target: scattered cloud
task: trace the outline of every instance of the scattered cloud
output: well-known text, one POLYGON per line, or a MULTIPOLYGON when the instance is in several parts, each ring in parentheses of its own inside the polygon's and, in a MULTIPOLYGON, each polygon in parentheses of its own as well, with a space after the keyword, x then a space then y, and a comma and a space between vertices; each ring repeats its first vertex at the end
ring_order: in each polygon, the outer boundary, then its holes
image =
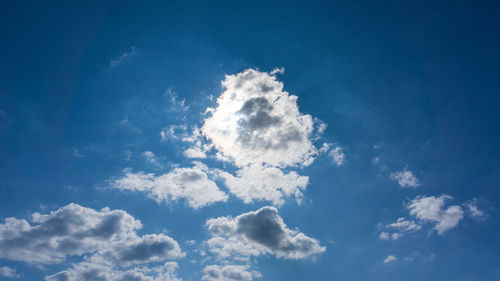
POLYGON ((450 196, 445 194, 438 197, 432 196, 424 197, 426 196, 418 196, 414 199, 410 201, 407 207, 411 215, 420 220, 435 223, 434 229, 441 235, 448 230, 457 226, 459 222, 463 217, 464 213, 461 207, 457 205, 451 205, 444 209, 445 200, 454 199, 450 196))
POLYGON ((221 266, 217 265, 209 265, 204 268, 204 274, 202 278, 203 280, 214 281, 249 281, 254 279, 252 278, 259 278, 262 276, 260 272, 254 271, 249 271, 249 265, 225 265, 221 266))
POLYGON ((484 218, 486 215, 483 211, 479 209, 478 204, 478 200, 479 199, 475 198, 474 199, 466 203, 465 205, 468 210, 470 216, 474 218, 479 219, 484 218))
POLYGON ((404 232, 420 230, 422 226, 414 221, 406 220, 405 218, 401 217, 402 218, 398 218, 396 222, 391 224, 388 224, 387 227, 394 228, 398 229, 400 231, 404 231, 404 232))
POLYGON ((150 151, 144 151, 142 154, 142 155, 148 162, 157 166, 162 166, 158 160, 157 156, 152 152, 150 151))
POLYGON ((400 186, 404 188, 413 187, 418 187, 420 184, 418 180, 414 174, 410 171, 408 169, 404 169, 404 170, 396 172, 390 174, 390 178, 395 181, 397 181, 400 186))
POLYGON ((342 148, 339 146, 338 146, 331 150, 330 151, 328 155, 333 159, 333 160, 335 164, 339 167, 343 165, 346 160, 345 158, 346 158, 342 148))
POLYGON ((136 53, 136 49, 133 45, 130 49, 131 50, 122 54, 122 55, 115 59, 111 59, 109 65, 110 68, 116 67, 117 66, 127 59, 132 56, 136 53))
POLYGON ((0 258, 31 263, 49 264, 63 261, 67 256, 78 255, 95 251, 113 241, 124 237, 133 234, 135 230, 141 227, 140 223, 124 211, 104 209, 98 211, 75 204, 71 204, 45 215, 34 213, 31 218, 32 224, 23 219, 6 218, 4 223, 0 225, 0 258))
POLYGON ((170 98, 170 101, 172 105, 172 107, 166 110, 170 111, 178 109, 182 111, 186 111, 189 110, 189 106, 186 105, 186 100, 184 99, 180 99, 178 96, 177 92, 176 92, 171 88, 170 88, 165 92, 165 96, 170 98))
POLYGON ((2 276, 8 278, 18 278, 22 277, 18 274, 16 269, 5 266, 1 266, 3 267, 0 267, 0 276, 2 276))
POLYGON ((388 255, 384 260, 384 262, 385 264, 395 262, 397 259, 397 257, 393 255, 388 255))
POLYGON ((287 227, 279 215, 276 208, 267 206, 255 211, 242 214, 235 218, 229 217, 220 217, 207 220, 206 225, 213 237, 211 240, 207 241, 210 251, 216 254, 221 254, 222 258, 235 256, 243 258, 251 256, 257 256, 263 254, 272 254, 279 258, 296 259, 301 259, 311 257, 326 251, 326 247, 320 245, 318 240, 309 237, 297 230, 292 230, 287 227), (227 245, 237 246, 232 247, 227 245))
POLYGON ((196 209, 210 205, 216 202, 226 201, 228 197, 225 193, 218 188, 216 184, 210 177, 210 171, 206 166, 196 161, 192 168, 175 168, 168 173, 162 175, 156 176, 152 173, 145 173, 141 172, 133 173, 129 170, 125 170, 125 176, 112 182, 110 187, 122 190, 145 192, 150 197, 158 202, 172 203, 180 199, 185 199, 192 208, 196 209))

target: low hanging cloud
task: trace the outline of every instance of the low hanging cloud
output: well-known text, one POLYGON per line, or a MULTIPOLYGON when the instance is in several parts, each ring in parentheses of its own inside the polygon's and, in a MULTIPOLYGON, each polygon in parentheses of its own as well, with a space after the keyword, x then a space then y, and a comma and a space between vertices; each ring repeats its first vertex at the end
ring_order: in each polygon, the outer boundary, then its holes
POLYGON ((418 187, 420 184, 418 180, 414 174, 410 171, 406 169, 404 169, 404 170, 392 173, 391 172, 390 178, 395 181, 397 181, 400 186, 404 188, 413 187, 418 187))
POLYGON ((222 159, 232 160, 239 167, 251 164, 266 164, 274 166, 310 165, 318 151, 309 138, 314 128, 313 118, 309 115, 300 113, 297 104, 297 97, 283 90, 283 83, 279 82, 273 74, 249 69, 235 75, 227 75, 222 84, 224 91, 217 100, 217 107, 209 109, 212 115, 205 119, 201 130, 204 136, 208 138, 219 152, 222 159))
POLYGON ((214 181, 209 178, 209 171, 207 167, 201 163, 197 163, 191 168, 175 168, 167 174, 157 176, 152 173, 146 174, 142 172, 133 173, 126 169, 125 176, 112 182, 111 187, 119 190, 145 192, 150 197, 158 202, 162 202, 169 203, 181 199, 185 199, 192 208, 196 209, 210 205, 216 202, 226 201, 228 197, 224 192, 219 189, 214 181))
POLYGON ((256 211, 245 213, 235 218, 229 217, 220 217, 207 220, 206 225, 213 237, 207 243, 211 252, 220 255, 221 258, 232 257, 244 259, 250 256, 256 256, 264 254, 272 254, 279 258, 296 259, 301 259, 310 257, 324 252, 326 248, 320 245, 318 240, 309 237, 297 230, 292 230, 287 227, 278 213, 276 208, 272 207, 264 207, 256 211))
POLYGON ((248 265, 221 265, 223 266, 215 265, 209 265, 204 268, 204 274, 201 280, 216 281, 249 281, 255 278, 261 278, 261 273, 256 271, 250 271, 248 265))

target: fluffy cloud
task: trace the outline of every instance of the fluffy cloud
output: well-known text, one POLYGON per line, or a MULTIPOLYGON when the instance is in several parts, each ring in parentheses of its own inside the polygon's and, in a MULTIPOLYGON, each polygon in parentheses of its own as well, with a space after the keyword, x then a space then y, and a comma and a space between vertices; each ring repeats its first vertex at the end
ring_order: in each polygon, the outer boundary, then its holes
POLYGON ((224 257, 233 256, 240 257, 257 256, 263 254, 272 254, 279 258, 296 259, 306 258, 324 252, 326 248, 320 245, 318 240, 309 237, 297 230, 292 230, 287 227, 278 213, 276 208, 272 207, 264 207, 256 211, 245 213, 235 218, 229 217, 221 217, 207 220, 206 225, 213 237, 207 242, 211 251, 224 257), (233 245, 230 247, 224 247, 227 245, 233 245))
POLYGON ((8 278, 19 278, 20 276, 17 272, 17 270, 6 266, 2 266, 1 268, 0 266, 0 276, 2 276, 8 278))
POLYGON ((384 260, 384 263, 387 263, 385 264, 395 262, 397 259, 397 257, 393 255, 391 255, 387 256, 384 260))
POLYGON ((177 268, 177 263, 173 262, 166 262, 163 266, 153 267, 137 267, 124 270, 117 268, 105 261, 92 260, 75 264, 70 268, 52 275, 44 277, 46 281, 118 281, 180 281, 182 280, 177 278, 175 272, 177 268))
POLYGON ((249 271, 248 266, 244 265, 226 265, 222 266, 216 265, 209 265, 204 268, 204 274, 202 278, 203 280, 214 281, 248 281, 253 280, 254 277, 258 278, 262 277, 260 273, 255 271, 249 271))
POLYGON ((217 100, 217 108, 209 109, 211 116, 205 120, 201 130, 204 136, 208 138, 219 152, 222 159, 230 159, 239 167, 251 164, 265 164, 282 167, 299 164, 308 165, 312 162, 317 151, 309 138, 314 128, 313 118, 309 115, 300 113, 297 104, 297 97, 283 90, 283 83, 279 82, 273 74, 262 72, 253 69, 249 69, 235 75, 228 75, 222 84, 224 91, 217 100))
POLYGON ((418 180, 414 174, 410 171, 406 169, 404 169, 404 170, 392 173, 391 173, 390 177, 392 180, 397 181, 400 186, 404 188, 411 187, 418 187, 420 184, 418 180))
POLYGON ((300 175, 293 171, 285 174, 281 169, 274 167, 270 167, 263 165, 252 165, 238 170, 236 176, 224 171, 219 171, 218 175, 224 179, 226 185, 230 192, 241 199, 246 203, 250 203, 256 200, 265 200, 273 202, 276 205, 282 205, 284 202, 284 197, 294 197, 299 200, 302 198, 302 192, 306 187, 308 183, 308 177, 300 175))
POLYGON ((45 215, 34 213, 31 218, 32 224, 23 219, 6 218, 4 223, 0 225, 0 257, 11 260, 45 264, 61 262, 69 255, 78 255, 95 251, 111 242, 132 235, 136 229, 141 227, 141 223, 125 212, 120 210, 103 209, 98 211, 75 204, 71 204, 45 215))
POLYGON ((411 215, 420 220, 436 223, 434 227, 438 234, 442 234, 446 231, 457 226, 459 222, 463 217, 464 213, 461 207, 457 205, 448 206, 448 208, 444 208, 445 200, 454 198, 445 194, 438 197, 432 196, 424 197, 426 196, 419 196, 409 202, 407 207, 411 215))
POLYGON ((215 183, 208 176, 209 171, 207 167, 200 163, 196 163, 194 167, 190 168, 176 168, 164 175, 156 176, 152 173, 145 174, 144 172, 133 173, 127 170, 125 172, 125 176, 112 182, 112 187, 122 190, 136 191, 145 192, 152 198, 159 202, 163 201, 167 203, 181 199, 185 199, 190 206, 196 209, 221 201, 226 201, 228 197, 224 192, 219 189, 215 183))
POLYGON ((396 222, 391 224, 388 224, 387 227, 395 228, 399 230, 400 231, 406 231, 404 232, 420 230, 421 228, 420 224, 419 224, 414 221, 406 220, 407 219, 400 217, 402 218, 398 218, 396 222))
POLYGON ((338 166, 342 166, 344 163, 346 159, 345 160, 345 155, 342 148, 339 146, 337 146, 328 153, 329 156, 333 159, 334 163, 338 166))
MULTIPOLYGON (((68 256, 84 256, 85 261, 74 264, 71 268, 44 278, 49 281, 84 281, 88 280, 119 281, 130 281, 177 280, 172 273, 172 266, 167 263, 164 267, 152 268, 137 266, 155 262, 162 262, 166 260, 179 258, 185 256, 178 244, 174 239, 162 234, 151 234, 138 236, 136 230, 141 229, 141 223, 125 212, 120 210, 112 210, 105 208, 98 211, 75 204, 70 204, 48 214, 34 213, 31 217, 32 224, 23 219, 9 218, 5 219, 5 223, 0 224, 0 257, 5 259, 40 264, 50 264, 64 262, 68 256)), ((8 268, 0 268, 0 274, 16 277, 16 273, 8 268)))

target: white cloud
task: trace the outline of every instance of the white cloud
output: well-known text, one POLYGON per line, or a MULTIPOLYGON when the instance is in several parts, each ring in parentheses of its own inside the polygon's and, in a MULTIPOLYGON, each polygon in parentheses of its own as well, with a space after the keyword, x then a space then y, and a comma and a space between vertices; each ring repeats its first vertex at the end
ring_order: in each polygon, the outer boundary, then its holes
POLYGON ((217 108, 207 110, 212 113, 204 122, 201 131, 213 144, 219 152, 222 159, 231 159, 239 167, 251 164, 264 164, 283 167, 299 164, 304 165, 311 164, 317 151, 309 138, 314 128, 314 122, 310 115, 300 113, 297 104, 297 96, 291 95, 283 90, 283 83, 277 81, 274 75, 252 69, 248 69, 236 75, 227 75, 222 84, 225 90, 217 100, 217 108))
POLYGON ((45 278, 46 281, 120 281, 180 281, 182 280, 176 277, 177 263, 173 262, 167 262, 161 266, 153 267, 136 267, 128 269, 119 268, 114 266, 105 260, 93 258, 89 261, 81 262, 73 265, 71 268, 46 277, 45 278))
POLYGON ((245 213, 235 218, 229 217, 220 217, 207 220, 206 225, 213 237, 208 243, 210 251, 218 255, 222 258, 233 257, 245 259, 250 256, 257 256, 263 254, 272 254, 279 258, 296 259, 302 259, 317 255, 325 251, 326 247, 320 245, 318 240, 309 237, 297 230, 289 229, 278 214, 277 209, 273 207, 264 207, 256 211, 245 213), (231 245, 229 248, 225 245, 231 245))
POLYGON ((395 228, 399 230, 400 231, 406 231, 404 232, 420 230, 421 229, 421 225, 414 221, 410 221, 405 219, 406 218, 400 217, 402 218, 398 218, 396 222, 391 224, 388 224, 387 227, 395 228))
MULTIPOLYGON (((169 97, 172 105, 173 107, 177 107, 181 109, 182 111, 186 111, 189 110, 189 106, 186 105, 186 100, 184 99, 179 99, 178 96, 177 92, 176 92, 171 88, 170 88, 165 92, 165 96, 169 97)), ((168 110, 172 110, 175 108, 171 108, 168 110)))
POLYGON ((3 267, 0 267, 0 276, 2 276, 8 278, 20 278, 20 275, 18 274, 16 269, 5 266, 1 266, 3 267))
POLYGON ((206 154, 200 148, 194 147, 195 148, 191 147, 192 148, 189 148, 184 151, 184 155, 188 158, 201 159, 206 158, 206 154))
POLYGON ((485 213, 481 210, 480 210, 478 206, 478 202, 477 198, 476 198, 471 201, 465 204, 465 205, 467 208, 471 217, 476 218, 480 218, 478 219, 485 217, 485 213))
POLYGON ((149 151, 144 151, 142 154, 143 157, 149 162, 153 164, 158 166, 162 166, 159 162, 156 156, 153 152, 149 151))
POLYGON ((402 235, 401 233, 390 233, 382 231, 379 236, 379 239, 382 240, 395 240, 399 239, 402 235))
POLYGON ((265 200, 273 202, 276 205, 283 205, 285 197, 294 197, 299 201, 302 197, 302 192, 306 187, 308 183, 308 177, 300 175, 293 171, 285 173, 279 168, 255 164, 238 170, 236 176, 224 171, 218 171, 218 175, 224 179, 226 185, 231 193, 241 199, 246 203, 251 203, 255 200, 265 200))
POLYGON ((395 262, 397 259, 397 257, 393 255, 389 255, 384 259, 384 263, 387 263, 385 264, 395 262))
POLYGON ((129 52, 126 52, 121 55, 121 56, 116 59, 111 59, 109 65, 110 68, 115 67, 124 61, 128 58, 132 56, 136 53, 136 50, 134 46, 132 46, 129 52))
POLYGON ((420 184, 418 180, 414 174, 410 171, 406 169, 404 169, 404 170, 392 173, 391 173, 390 177, 392 180, 397 181, 400 186, 404 188, 411 187, 418 187, 420 184))
POLYGON ((346 160, 345 158, 346 158, 342 148, 339 146, 338 146, 331 150, 330 151, 328 155, 333 159, 334 163, 338 166, 342 166, 346 160))
POLYGON ((97 211, 74 204, 70 204, 57 210, 45 215, 34 213, 31 218, 32 224, 23 219, 6 218, 4 223, 0 225, 0 258, 17 261, 46 264, 61 262, 68 256, 93 252, 111 242, 133 234, 135 230, 141 227, 140 223, 124 211, 104 209, 97 211))
POLYGON ((254 279, 252 278, 260 278, 261 274, 256 271, 249 271, 248 266, 246 265, 225 265, 221 266, 217 265, 209 265, 204 268, 204 274, 202 278, 203 280, 214 281, 249 281, 254 279))
POLYGON ((210 174, 208 168, 204 165, 196 162, 193 168, 175 168, 167 174, 156 176, 152 173, 145 174, 144 172, 133 173, 128 170, 125 171, 125 176, 112 182, 112 187, 117 189, 124 190, 145 192, 152 198, 158 202, 164 202, 169 203, 184 198, 191 207, 197 209, 218 202, 227 200, 228 196, 218 188, 214 181, 209 178, 210 174))
POLYGON ((419 196, 409 202, 407 207, 411 215, 423 221, 436 222, 434 228, 441 236, 446 231, 457 226, 459 222, 463 217, 464 212, 460 206, 456 205, 449 206, 448 208, 444 208, 445 200, 454 198, 445 194, 438 197, 432 196, 424 197, 426 196, 419 196))

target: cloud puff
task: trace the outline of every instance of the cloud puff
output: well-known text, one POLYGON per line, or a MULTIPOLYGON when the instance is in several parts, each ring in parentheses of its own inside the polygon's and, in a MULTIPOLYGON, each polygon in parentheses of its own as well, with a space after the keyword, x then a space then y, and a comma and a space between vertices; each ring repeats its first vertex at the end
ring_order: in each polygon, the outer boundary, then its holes
POLYGON ((212 239, 207 242, 212 252, 216 253, 221 253, 222 257, 233 256, 237 256, 246 257, 251 255, 256 256, 263 254, 272 254, 279 258, 296 259, 303 259, 323 252, 327 249, 320 245, 318 240, 309 237, 297 230, 292 230, 287 227, 278 213, 276 208, 272 207, 264 207, 256 211, 245 213, 235 218, 229 217, 221 217, 207 220, 206 225, 213 237, 212 239), (232 245, 237 245, 237 247, 224 248, 225 243, 232 245), (229 250, 234 252, 224 252, 229 250))
POLYGON ((276 205, 282 205, 284 202, 284 197, 294 197, 299 200, 302 198, 302 192, 306 187, 309 180, 307 176, 302 176, 293 171, 285 173, 280 169, 275 167, 271 167, 264 165, 252 165, 238 170, 236 176, 224 171, 218 171, 218 175, 224 179, 226 185, 230 192, 247 203, 251 203, 255 200, 265 200, 273 202, 276 205))
POLYGON ((17 272, 17 270, 6 266, 2 266, 1 268, 0 266, 0 276, 2 276, 8 278, 19 278, 20 276, 17 272))
POLYGON ((92 260, 75 264, 70 268, 52 275, 44 277, 46 281, 118 281, 180 281, 182 280, 177 278, 175 272, 177 268, 177 263, 173 262, 166 262, 163 266, 153 267, 137 267, 130 269, 123 270, 115 267, 105 261, 92 260))
POLYGON ((397 181, 400 186, 404 188, 411 187, 418 187, 420 184, 418 180, 414 174, 410 171, 406 169, 404 169, 404 170, 392 173, 391 173, 390 177, 392 180, 397 181))
POLYGON ((342 148, 339 146, 338 146, 328 152, 328 154, 333 160, 335 164, 339 167, 343 165, 346 160, 345 158, 346 158, 342 148))
POLYGON ((411 215, 423 221, 435 222, 436 224, 434 227, 438 234, 442 234, 446 231, 457 226, 459 222, 463 217, 464 213, 461 207, 457 205, 452 205, 447 208, 443 208, 446 200, 454 198, 445 194, 438 197, 432 196, 424 197, 426 196, 419 196, 409 202, 407 206, 411 215))
POLYGON ((146 174, 142 172, 134 173, 126 171, 125 176, 112 182, 111 186, 117 189, 124 190, 145 192, 152 198, 158 202, 164 202, 168 203, 184 198, 191 207, 197 209, 221 201, 226 201, 228 197, 225 193, 218 188, 214 181, 209 178, 209 171, 207 167, 200 163, 196 163, 194 167, 190 168, 176 168, 166 174, 158 176, 152 173, 146 174))
POLYGON ((314 128, 313 118, 309 115, 300 113, 297 104, 297 97, 283 90, 283 83, 277 81, 274 75, 252 69, 249 69, 235 75, 227 75, 222 84, 224 91, 217 100, 217 107, 209 110, 211 116, 206 119, 201 129, 204 136, 208 138, 219 152, 222 159, 230 159, 238 166, 263 163, 281 167, 299 164, 308 165, 312 162, 317 151, 309 138, 314 128))
POLYGON ((384 263, 387 263, 385 264, 395 262, 397 259, 397 257, 393 255, 391 255, 387 256, 384 260, 384 263))
POLYGON ((216 265, 209 265, 204 268, 204 274, 202 278, 203 280, 214 281, 248 281, 253 280, 254 277, 258 278, 262 277, 260 273, 256 271, 249 271, 248 266, 244 265, 226 265, 222 266, 216 265))
POLYGON ((70 255, 78 255, 95 251, 111 242, 133 234, 135 230, 141 227, 141 223, 125 212, 120 210, 103 209, 98 211, 75 204, 71 204, 45 215, 34 213, 31 218, 32 224, 23 219, 6 218, 4 223, 0 225, 0 258, 18 261, 47 264, 60 262, 70 255))

